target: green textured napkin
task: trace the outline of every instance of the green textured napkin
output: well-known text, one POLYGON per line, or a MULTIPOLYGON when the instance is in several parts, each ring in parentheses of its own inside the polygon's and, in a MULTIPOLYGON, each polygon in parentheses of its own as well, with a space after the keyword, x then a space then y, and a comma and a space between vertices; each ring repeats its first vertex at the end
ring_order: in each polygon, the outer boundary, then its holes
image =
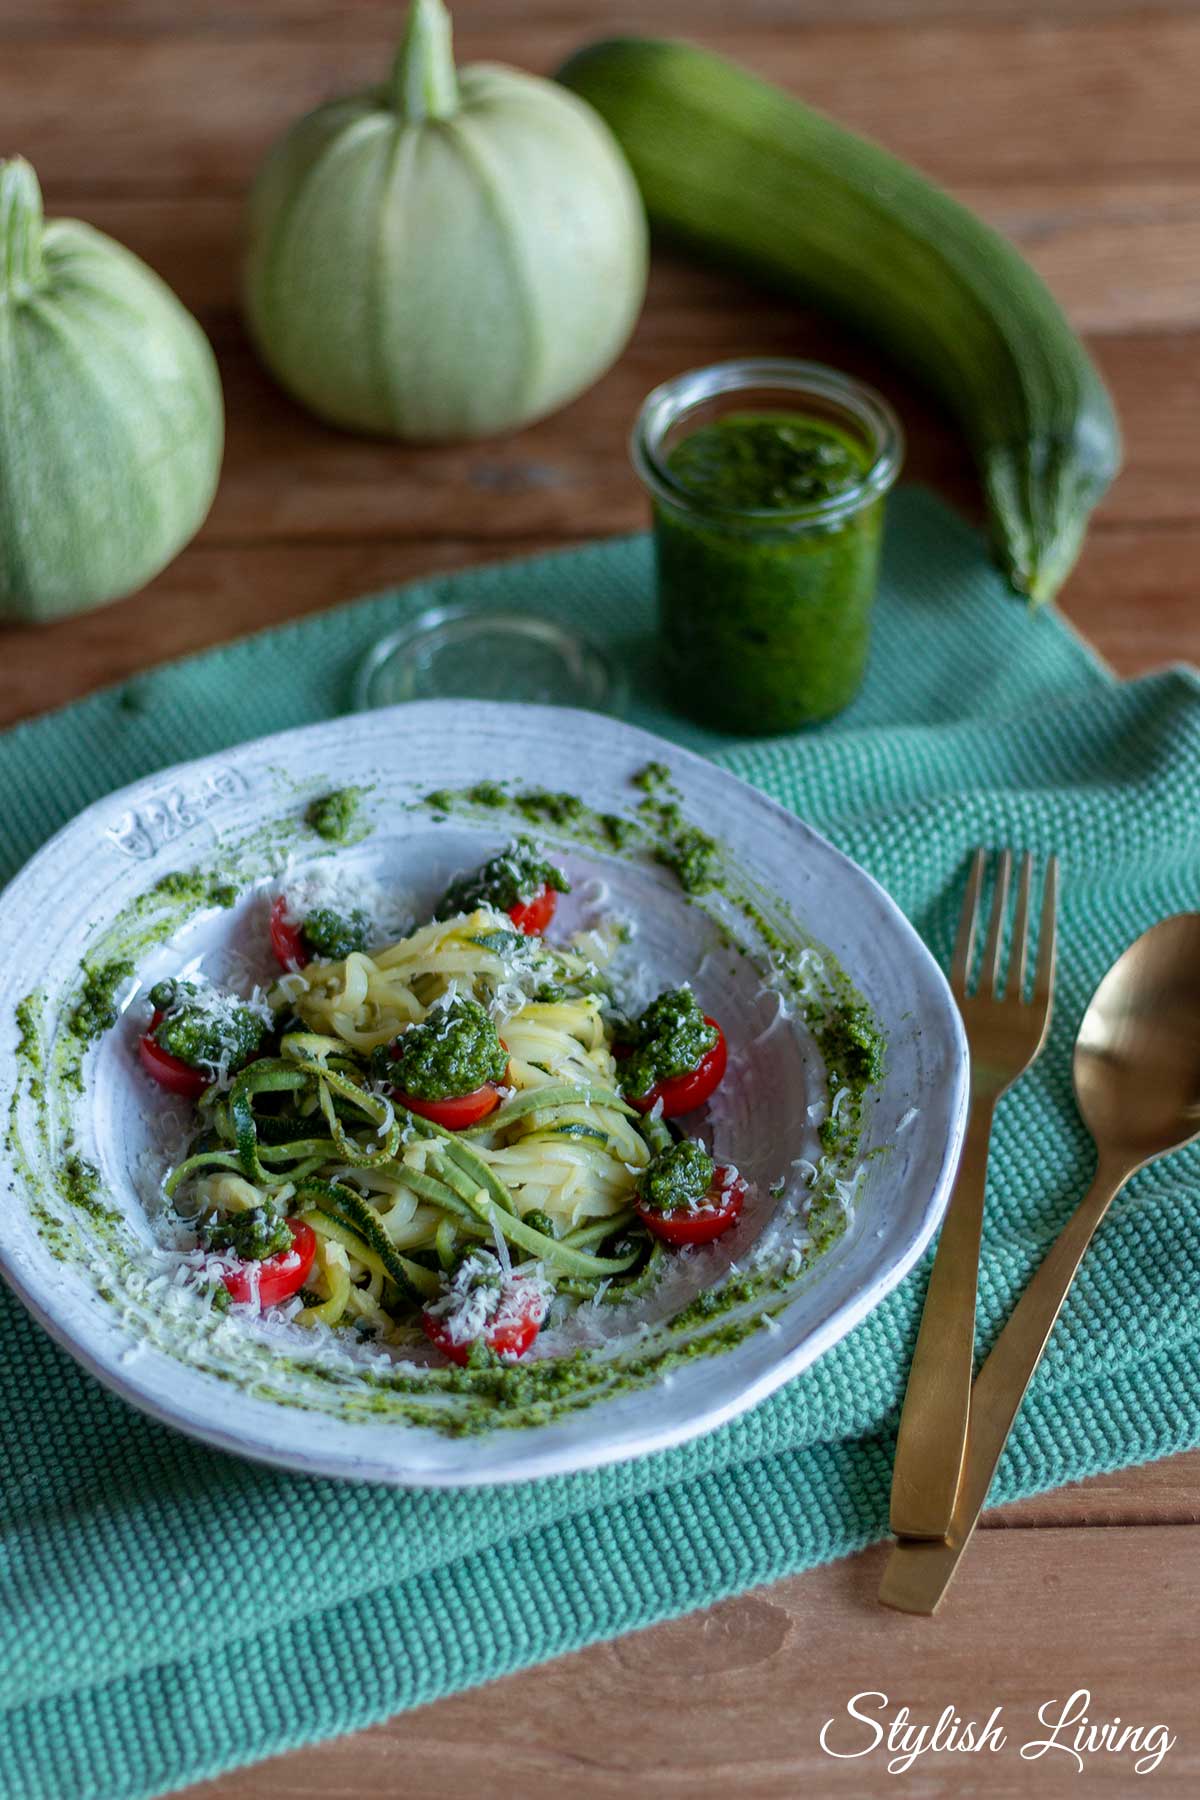
MULTIPOLYGON (((851 1551, 885 1532, 891 1441, 923 1291, 918 1273, 813 1369, 742 1419, 691 1445, 615 1468, 506 1490, 408 1494, 276 1474, 210 1451, 142 1418, 90 1380, 0 1291, 0 1789, 23 1800, 146 1795, 326 1735, 851 1551)), ((196 754, 341 710, 360 654, 406 608, 443 597, 528 607, 584 624, 631 668, 635 719, 707 751, 809 819, 883 881, 944 961, 950 950, 969 849, 982 841, 1065 855, 1060 986, 1053 1038, 1035 1073, 1000 1105, 980 1290, 980 1338, 986 1346, 1090 1175, 1089 1149, 1070 1097, 1068 1047, 1092 986, 1122 947, 1157 917, 1195 905, 1200 885, 1200 683, 1184 670, 1118 686, 1051 612, 1032 618, 988 570, 976 537, 925 494, 895 496, 870 681, 849 714, 817 734, 755 743, 716 740, 655 706, 647 544, 638 538, 422 584, 157 671, 0 737, 0 865, 6 875, 81 804, 161 764, 167 743, 196 754)), ((1101 1229, 1019 1420, 992 1498, 1007 1498, 1200 1443, 1200 1152, 1185 1152, 1136 1178, 1101 1229)))

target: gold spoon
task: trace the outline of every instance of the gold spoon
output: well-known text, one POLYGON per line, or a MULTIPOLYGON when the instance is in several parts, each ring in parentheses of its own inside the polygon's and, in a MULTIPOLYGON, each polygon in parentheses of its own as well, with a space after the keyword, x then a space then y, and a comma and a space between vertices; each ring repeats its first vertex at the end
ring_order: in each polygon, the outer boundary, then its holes
POLYGON ((936 1609, 974 1530, 1014 1420, 1087 1247, 1111 1203, 1132 1175, 1150 1162, 1200 1137, 1200 913, 1186 913, 1164 920, 1140 937, 1106 974, 1087 1009, 1075 1045, 1073 1072, 1077 1104, 1099 1152, 1094 1180, 1030 1282, 983 1365, 972 1389, 966 1458, 949 1534, 945 1541, 900 1540, 892 1551, 879 1593, 882 1603, 907 1612, 929 1614, 936 1609))

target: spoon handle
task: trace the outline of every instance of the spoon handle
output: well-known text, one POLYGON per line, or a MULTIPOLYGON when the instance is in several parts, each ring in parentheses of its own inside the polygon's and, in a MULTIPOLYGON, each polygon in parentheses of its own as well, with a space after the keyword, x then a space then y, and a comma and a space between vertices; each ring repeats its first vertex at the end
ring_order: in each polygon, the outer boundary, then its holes
POLYGON ((883 1604, 911 1613, 933 1614, 972 1536, 1012 1425, 1088 1245, 1111 1203, 1128 1178, 1129 1169, 1106 1168, 1102 1162, 1089 1191, 1065 1225, 1033 1277, 985 1361, 972 1389, 968 1442, 962 1480, 947 1541, 900 1540, 893 1549, 879 1590, 883 1604))

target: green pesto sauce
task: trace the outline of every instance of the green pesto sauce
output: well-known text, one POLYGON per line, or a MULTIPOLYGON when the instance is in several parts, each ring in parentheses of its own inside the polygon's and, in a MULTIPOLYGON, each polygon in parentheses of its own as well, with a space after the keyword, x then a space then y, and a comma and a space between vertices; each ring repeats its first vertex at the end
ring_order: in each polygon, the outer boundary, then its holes
POLYGON ((31 1097, 40 1103, 44 1096, 43 1056, 39 1022, 38 995, 30 994, 19 1002, 16 1009, 16 1020, 18 1031, 17 1055, 19 1063, 24 1065, 31 1097))
POLYGON ((661 993, 631 1026, 618 1030, 618 1042, 629 1048, 629 1054, 620 1061, 619 1072, 622 1092, 635 1099, 643 1099, 659 1082, 693 1072, 718 1040, 718 1032, 707 1023, 694 994, 687 987, 661 993))
POLYGON ((344 843, 357 819, 363 790, 352 786, 330 792, 312 801, 305 812, 305 823, 320 837, 334 843, 344 843))
POLYGON ((116 1209, 104 1201, 102 1179, 97 1168, 76 1152, 70 1152, 63 1158, 59 1172, 62 1194, 72 1208, 94 1220, 117 1221, 120 1216, 116 1209))
POLYGON ((630 784, 644 793, 654 795, 666 792, 673 793, 677 792, 671 781, 671 772, 668 766, 660 761, 651 761, 633 773, 630 779, 630 784))
POLYGON ((218 1252, 228 1251, 245 1261, 261 1261, 291 1246, 292 1233, 282 1214, 268 1207, 257 1207, 241 1212, 217 1216, 201 1225, 201 1234, 207 1247, 218 1252))
POLYGON ((152 1029, 152 1036, 163 1050, 196 1070, 215 1067, 225 1062, 235 1068, 257 1053, 266 1030, 265 1021, 247 1006, 232 1004, 219 1015, 195 1003, 196 985, 185 981, 164 980, 150 989, 148 997, 152 1005, 164 1015, 152 1029))
POLYGON ((884 1043, 865 1002, 847 999, 829 1008, 811 1007, 806 1009, 808 1022, 825 1064, 832 1108, 818 1129, 822 1150, 833 1155, 846 1144, 856 1144, 861 1129, 862 1107, 866 1091, 883 1077, 884 1043))
POLYGON ((238 894, 237 886, 221 878, 207 875, 201 870, 196 869, 189 871, 171 871, 155 882, 153 892, 168 899, 187 902, 196 907, 211 905, 229 909, 235 905, 238 894))
POLYGON ((527 903, 546 887, 565 894, 570 892, 570 884, 562 870, 544 858, 531 838, 522 835, 475 871, 452 882, 438 903, 434 917, 446 919, 487 906, 504 913, 519 903, 527 903))
POLYGON ((619 850, 628 847, 636 835, 637 829, 635 823, 614 813, 605 812, 598 815, 600 827, 609 844, 615 849, 619 850))
POLYGON ((634 773, 630 781, 645 795, 637 804, 637 811, 654 836, 654 859, 672 871, 686 894, 696 897, 722 887, 720 847, 712 836, 685 819, 667 765, 652 761, 634 773))
POLYGON ((314 955, 336 961, 344 960, 349 954, 366 951, 370 933, 370 922, 365 913, 356 909, 347 914, 342 914, 327 906, 319 906, 312 909, 303 920, 302 935, 308 947, 314 955))
POLYGON ((731 414, 690 433, 674 446, 667 460, 671 473, 688 494, 705 505, 723 509, 789 512, 819 504, 854 489, 861 481, 866 465, 863 451, 853 439, 829 422, 785 412, 731 414))
POLYGON ((495 808, 503 807, 508 801, 503 787, 497 783, 484 781, 476 784, 469 791, 470 799, 477 805, 495 808))
POLYGON ((582 801, 573 794, 538 788, 526 790, 514 796, 510 802, 530 823, 563 826, 581 818, 585 809, 582 801))
POLYGON ((684 1139, 658 1153, 643 1172, 638 1185, 639 1199, 655 1211, 667 1212, 698 1207, 707 1196, 715 1175, 715 1162, 697 1139, 684 1139))
POLYGON ((719 885, 718 868, 719 852, 715 840, 697 826, 683 828, 662 843, 656 854, 657 859, 674 873, 685 893, 694 896, 710 892, 719 885))
POLYGON ((116 1023, 118 1016, 116 997, 118 991, 135 973, 133 962, 126 958, 116 958, 97 967, 84 967, 80 994, 69 1020, 69 1028, 76 1038, 86 1043, 93 1041, 116 1023))
POLYGON ((679 488, 679 502, 655 501, 654 530, 663 655, 677 704, 707 725, 758 736, 788 731, 837 714, 855 696, 864 674, 882 534, 882 497, 827 521, 794 515, 857 488, 870 465, 865 447, 827 421, 783 412, 729 415, 688 435, 671 450, 666 463, 679 488))
POLYGON ((437 1100, 470 1094, 489 1082, 502 1082, 509 1060, 489 1013, 477 1001, 458 995, 449 1006, 434 1012, 423 1021, 408 1026, 394 1045, 387 1048, 381 1061, 387 1079, 416 1099, 437 1100))

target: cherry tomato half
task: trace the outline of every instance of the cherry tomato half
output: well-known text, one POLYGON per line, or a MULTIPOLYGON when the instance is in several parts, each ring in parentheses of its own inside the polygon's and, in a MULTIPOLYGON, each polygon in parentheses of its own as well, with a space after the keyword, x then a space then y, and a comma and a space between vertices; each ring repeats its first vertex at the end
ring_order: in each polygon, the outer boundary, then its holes
POLYGON ((555 914, 558 894, 553 887, 543 885, 529 901, 516 903, 508 909, 508 915, 518 930, 527 935, 538 935, 544 932, 555 914))
POLYGON ((185 1098, 198 1099, 210 1085, 211 1078, 168 1052, 159 1045, 153 1034, 163 1015, 159 1010, 153 1014, 150 1030, 138 1039, 138 1053, 143 1068, 148 1075, 168 1091, 185 1098))
MULTIPOLYGON (((482 1333, 484 1342, 499 1356, 513 1360, 522 1356, 536 1339, 544 1316, 544 1301, 535 1285, 517 1278, 508 1286, 504 1298, 502 1316, 482 1333)), ((450 1337, 444 1318, 425 1312, 422 1317, 423 1329, 433 1345, 450 1360, 460 1365, 467 1364, 473 1342, 455 1342, 450 1337)))
POLYGON ((712 1185, 702 1205, 694 1210, 685 1209, 663 1211, 638 1204, 637 1211, 648 1230, 662 1241, 676 1247, 708 1243, 732 1227, 740 1216, 744 1206, 747 1189, 746 1181, 726 1166, 717 1167, 712 1185))
POLYGON ((261 1309, 278 1304, 299 1290, 308 1278, 315 1257, 316 1237, 310 1226, 298 1219, 289 1217, 286 1222, 292 1234, 292 1246, 258 1262, 239 1261, 236 1266, 223 1273, 222 1280, 234 1301, 240 1303, 252 1302, 256 1297, 261 1309))
POLYGON ((717 1031, 717 1041, 692 1071, 656 1083, 643 1097, 628 1096, 629 1103, 643 1113, 651 1111, 660 1099, 662 1103, 660 1116, 667 1118, 679 1116, 699 1108, 713 1093, 726 1072, 728 1054, 725 1036, 716 1020, 705 1014, 705 1022, 717 1031))
POLYGON ((286 898, 281 895, 275 902, 271 911, 269 923, 269 934, 273 950, 282 968, 292 971, 302 968, 311 960, 305 944, 301 927, 287 918, 288 907, 286 898))
POLYGON ((464 1129, 482 1120, 499 1106, 500 1098, 497 1086, 493 1083, 487 1083, 466 1095, 433 1100, 413 1097, 398 1088, 392 1090, 396 1101, 411 1112, 447 1129, 464 1129))

